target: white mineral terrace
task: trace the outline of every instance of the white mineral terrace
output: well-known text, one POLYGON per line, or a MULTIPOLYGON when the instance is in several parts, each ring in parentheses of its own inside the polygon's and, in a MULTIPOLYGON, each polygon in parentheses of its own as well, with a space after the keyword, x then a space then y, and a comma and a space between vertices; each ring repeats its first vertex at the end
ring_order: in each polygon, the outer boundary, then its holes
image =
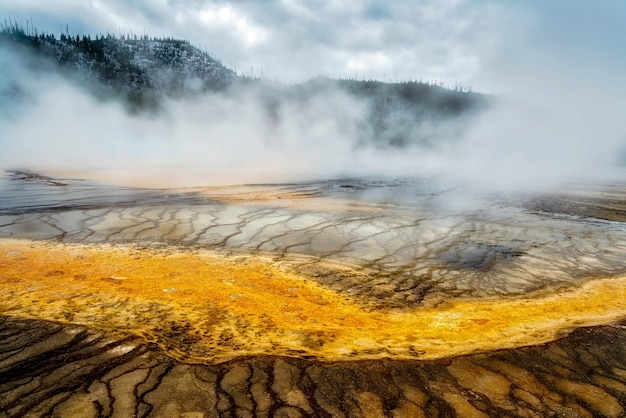
MULTIPOLYGON (((384 304, 410 304, 431 294, 439 294, 443 297, 476 297, 520 294, 552 286, 573 284, 590 276, 612 275, 626 272, 626 228, 624 223, 532 210, 511 199, 476 197, 457 190, 443 190, 434 183, 416 179, 381 181, 348 180, 286 185, 165 190, 104 187, 84 181, 51 180, 44 177, 20 181, 4 179, 0 185, 3 198, 0 204, 0 237, 87 243, 151 243, 186 244, 201 248, 233 250, 284 257, 306 256, 308 264, 338 263, 376 274, 375 280, 368 274, 354 275, 344 283, 334 283, 335 290, 366 298, 372 297, 384 304)), ((331 285, 322 275, 318 279, 322 284, 331 285)))

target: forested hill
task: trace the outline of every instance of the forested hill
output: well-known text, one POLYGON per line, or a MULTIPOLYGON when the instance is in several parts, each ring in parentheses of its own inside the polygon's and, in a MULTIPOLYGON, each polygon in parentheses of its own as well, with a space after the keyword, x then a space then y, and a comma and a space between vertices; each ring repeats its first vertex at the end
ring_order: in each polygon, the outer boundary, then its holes
POLYGON ((176 39, 132 35, 128 36, 98 35, 93 38, 89 35, 76 36, 63 34, 58 37, 52 34, 28 34, 20 25, 14 24, 9 26, 5 25, 0 31, 0 42, 13 44, 29 50, 40 56, 51 59, 59 64, 61 68, 71 72, 72 76, 87 81, 97 81, 102 87, 137 98, 148 96, 180 96, 189 93, 223 89, 229 85, 231 81, 238 78, 234 71, 227 68, 208 54, 191 45, 188 41, 176 39))
POLYGON ((245 92, 251 91, 272 120, 276 119, 282 105, 302 106, 314 100, 333 100, 333 93, 340 91, 366 106, 368 114, 366 126, 361 127, 367 139, 383 146, 401 147, 416 144, 429 146, 443 138, 453 136, 465 128, 467 119, 490 104, 490 97, 461 88, 450 89, 430 83, 412 82, 389 83, 372 80, 330 79, 321 76, 296 85, 286 85, 240 76, 185 40, 128 35, 114 36, 109 34, 96 36, 63 34, 59 36, 25 31, 18 23, 0 25, 0 45, 9 45, 14 49, 31 52, 22 56, 34 58, 34 66, 45 71, 46 63, 50 63, 74 81, 82 82, 83 86, 101 98, 121 99, 129 109, 135 111, 155 110, 160 107, 163 98, 179 98, 219 91, 225 91, 237 86, 235 97, 250 98, 245 92))

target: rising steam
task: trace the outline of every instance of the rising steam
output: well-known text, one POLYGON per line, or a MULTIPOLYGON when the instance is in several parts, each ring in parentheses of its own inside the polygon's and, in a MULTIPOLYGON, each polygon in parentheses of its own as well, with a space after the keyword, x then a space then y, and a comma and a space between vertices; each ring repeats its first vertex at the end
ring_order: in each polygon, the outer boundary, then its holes
MULTIPOLYGON (((81 87, 53 71, 32 70, 32 58, 5 49, 0 52, 1 71, 0 84, 0 165, 5 168, 22 167, 52 172, 78 173, 88 177, 105 178, 114 183, 139 184, 159 187, 295 181, 352 176, 430 176, 485 189, 502 191, 535 190, 556 187, 567 181, 581 179, 614 167, 623 148, 625 129, 614 94, 607 94, 607 85, 581 89, 577 79, 556 88, 520 89, 524 94, 514 97, 506 95, 494 98, 489 110, 460 120, 463 126, 431 126, 418 120, 409 128, 437 141, 411 143, 402 147, 380 146, 368 119, 368 103, 338 89, 327 89, 306 101, 280 99, 269 112, 264 92, 257 88, 235 88, 228 91, 166 102, 159 113, 130 114, 117 101, 99 101, 81 87)), ((515 81, 532 87, 537 85, 522 77, 515 81)))

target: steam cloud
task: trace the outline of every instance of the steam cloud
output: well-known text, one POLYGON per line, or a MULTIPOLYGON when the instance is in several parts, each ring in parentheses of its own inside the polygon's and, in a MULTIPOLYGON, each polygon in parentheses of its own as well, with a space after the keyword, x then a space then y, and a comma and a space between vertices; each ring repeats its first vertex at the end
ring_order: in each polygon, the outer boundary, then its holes
MULTIPOLYGON (((488 111, 465 121, 467 129, 428 133, 443 139, 429 146, 377 147, 367 127, 367 104, 339 90, 325 92, 304 103, 282 99, 273 115, 268 113, 257 89, 235 89, 230 92, 168 102, 159 114, 130 114, 116 101, 99 101, 57 73, 29 70, 30 58, 5 49, 0 51, 0 167, 21 167, 54 172, 79 172, 88 177, 105 178, 114 183, 138 184, 160 187, 294 181, 351 176, 432 176, 486 190, 509 191, 530 191, 556 187, 567 181, 588 178, 616 167, 624 150, 625 129, 618 104, 623 91, 609 80, 591 87, 575 77, 568 78, 563 68, 520 74, 529 69, 522 67, 509 73, 519 88, 506 90, 488 111)), ((415 130, 426 129, 416 122, 415 130)))

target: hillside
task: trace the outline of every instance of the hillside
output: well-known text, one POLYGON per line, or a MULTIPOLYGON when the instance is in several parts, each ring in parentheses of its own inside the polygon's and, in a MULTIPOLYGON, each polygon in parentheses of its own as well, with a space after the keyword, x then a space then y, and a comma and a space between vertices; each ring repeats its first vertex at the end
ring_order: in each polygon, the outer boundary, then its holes
POLYGON ((53 65, 73 81, 77 81, 95 95, 105 98, 121 99, 131 111, 157 110, 164 98, 180 98, 220 91, 237 90, 233 96, 244 100, 250 97, 250 91, 266 110, 267 116, 273 120, 279 117, 278 109, 285 104, 305 106, 315 100, 332 100, 333 94, 339 91, 364 104, 368 115, 366 124, 359 127, 364 141, 373 141, 380 146, 403 147, 412 145, 429 146, 441 139, 457 135, 465 128, 467 118, 486 108, 491 101, 488 96, 463 89, 449 89, 429 83, 415 82, 387 83, 373 80, 365 81, 346 79, 334 80, 319 76, 306 82, 289 86, 264 80, 241 77, 205 52, 191 45, 188 41, 170 38, 100 35, 95 37, 63 34, 59 37, 49 34, 26 33, 18 24, 0 26, 0 43, 27 52, 39 60, 35 67, 41 67, 41 59, 53 65))
POLYGON ((236 74, 206 53, 191 45, 188 41, 169 38, 126 36, 116 37, 109 34, 97 36, 92 39, 90 35, 75 36, 63 34, 58 38, 51 34, 27 34, 18 24, 0 29, 0 43, 6 43, 32 52, 37 56, 43 57, 51 60, 74 78, 97 86, 100 93, 121 93, 133 102, 161 96, 177 97, 199 92, 221 90, 238 78, 236 74))
POLYGON ((467 120, 488 107, 490 102, 490 97, 486 95, 458 89, 449 89, 438 85, 413 81, 391 83, 369 80, 360 81, 347 79, 333 80, 318 77, 298 87, 310 91, 324 91, 324 84, 329 88, 338 88, 368 105, 368 138, 372 138, 379 145, 397 147, 416 145, 424 147, 431 147, 438 141, 458 135, 467 125, 467 120))

